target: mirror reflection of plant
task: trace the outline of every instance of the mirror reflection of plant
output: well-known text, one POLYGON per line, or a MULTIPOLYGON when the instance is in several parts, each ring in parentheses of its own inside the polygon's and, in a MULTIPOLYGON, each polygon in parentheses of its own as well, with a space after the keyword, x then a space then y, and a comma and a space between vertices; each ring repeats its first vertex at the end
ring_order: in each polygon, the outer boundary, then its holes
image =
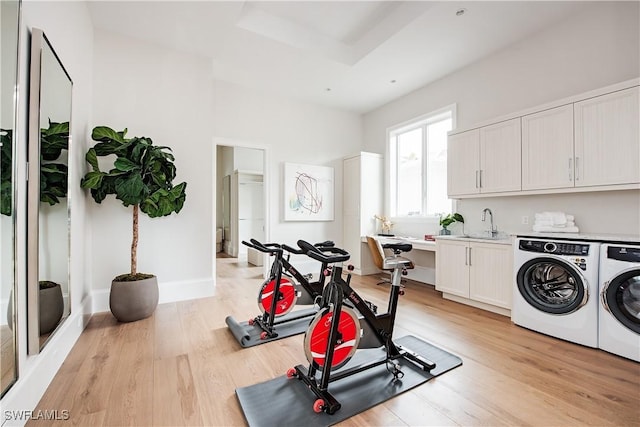
POLYGON ((11 129, 0 129, 0 210, 0 214, 10 216, 12 213, 12 194, 13 190, 12 181, 12 139, 13 133, 11 129))
POLYGON ((81 188, 90 189, 93 199, 100 204, 108 195, 113 194, 125 207, 133 206, 133 236, 131 248, 131 274, 118 276, 117 280, 138 280, 150 275, 138 274, 137 269, 138 219, 140 210, 151 218, 165 216, 180 212, 186 199, 186 181, 174 186, 172 182, 176 175, 176 169, 173 163, 174 158, 169 147, 155 146, 150 138, 144 137, 125 138, 127 128, 119 133, 104 125, 93 128, 92 139, 99 142, 89 149, 85 157, 92 168, 81 180, 81 188), (98 157, 115 155, 114 168, 107 172, 100 170, 98 157))
POLYGON ((53 206, 61 201, 58 199, 67 197, 68 189, 68 168, 66 164, 54 162, 60 158, 63 150, 68 150, 69 142, 69 121, 60 123, 52 122, 49 118, 49 128, 41 128, 40 149, 41 158, 40 163, 40 201, 53 206))

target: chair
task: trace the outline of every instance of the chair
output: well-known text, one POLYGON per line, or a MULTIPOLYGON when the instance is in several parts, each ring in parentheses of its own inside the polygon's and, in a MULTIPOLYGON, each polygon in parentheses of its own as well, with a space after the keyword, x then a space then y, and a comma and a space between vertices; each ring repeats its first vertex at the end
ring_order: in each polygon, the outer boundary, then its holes
MULTIPOLYGON (((405 258, 397 256, 402 252, 399 250, 394 251, 394 255, 390 257, 386 256, 383 245, 381 244, 379 240, 371 236, 367 236, 367 243, 373 258, 374 264, 381 270, 391 273, 396 267, 398 263, 402 263, 405 269, 413 269, 414 267, 413 262, 405 258)), ((382 278, 382 281, 378 282, 377 285, 384 284, 388 284, 392 283, 391 279, 382 278)), ((404 283, 403 279, 400 283, 404 283)))

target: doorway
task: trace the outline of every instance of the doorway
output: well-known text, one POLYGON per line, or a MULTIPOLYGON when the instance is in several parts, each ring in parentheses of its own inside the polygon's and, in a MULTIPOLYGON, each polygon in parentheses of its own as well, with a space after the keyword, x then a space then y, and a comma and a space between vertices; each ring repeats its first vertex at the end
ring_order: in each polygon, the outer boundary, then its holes
POLYGON ((213 176, 215 193, 214 202, 214 252, 216 259, 214 266, 214 276, 217 282, 219 273, 218 262, 231 263, 238 267, 263 268, 263 253, 258 253, 242 245, 241 241, 253 238, 262 241, 268 240, 269 232, 268 175, 267 171, 268 155, 266 147, 225 139, 216 139, 214 149, 214 172, 213 176))

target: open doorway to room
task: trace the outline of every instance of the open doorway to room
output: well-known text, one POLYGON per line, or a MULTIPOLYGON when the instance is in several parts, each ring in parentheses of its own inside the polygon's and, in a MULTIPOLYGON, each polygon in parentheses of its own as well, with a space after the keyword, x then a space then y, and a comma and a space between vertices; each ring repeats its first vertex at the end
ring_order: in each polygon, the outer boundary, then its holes
POLYGON ((266 148, 225 139, 216 141, 215 149, 214 200, 214 251, 216 255, 215 270, 216 281, 227 268, 248 268, 247 274, 263 276, 263 254, 244 246, 241 242, 252 238, 262 241, 268 240, 268 211, 267 152, 266 148))

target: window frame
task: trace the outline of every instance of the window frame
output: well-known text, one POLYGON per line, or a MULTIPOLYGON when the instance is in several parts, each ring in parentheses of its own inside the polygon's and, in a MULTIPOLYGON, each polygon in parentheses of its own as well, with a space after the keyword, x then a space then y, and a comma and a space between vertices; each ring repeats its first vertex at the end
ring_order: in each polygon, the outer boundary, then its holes
MULTIPOLYGON (((406 121, 391 127, 387 128, 386 137, 386 151, 387 163, 386 186, 387 190, 386 203, 386 209, 392 219, 404 221, 422 220, 434 218, 438 218, 438 214, 425 214, 426 210, 425 199, 424 194, 427 189, 427 176, 426 172, 428 162, 426 134, 426 126, 432 123, 437 122, 442 120, 442 116, 450 114, 452 124, 449 133, 455 131, 457 124, 457 104, 454 103, 406 121), (417 129, 423 127, 422 138, 423 152, 421 169, 423 193, 422 199, 421 214, 417 215, 398 215, 397 210, 397 159, 395 153, 397 149, 397 144, 396 135, 417 129)), ((451 213, 456 209, 456 202, 452 199, 451 213)))

